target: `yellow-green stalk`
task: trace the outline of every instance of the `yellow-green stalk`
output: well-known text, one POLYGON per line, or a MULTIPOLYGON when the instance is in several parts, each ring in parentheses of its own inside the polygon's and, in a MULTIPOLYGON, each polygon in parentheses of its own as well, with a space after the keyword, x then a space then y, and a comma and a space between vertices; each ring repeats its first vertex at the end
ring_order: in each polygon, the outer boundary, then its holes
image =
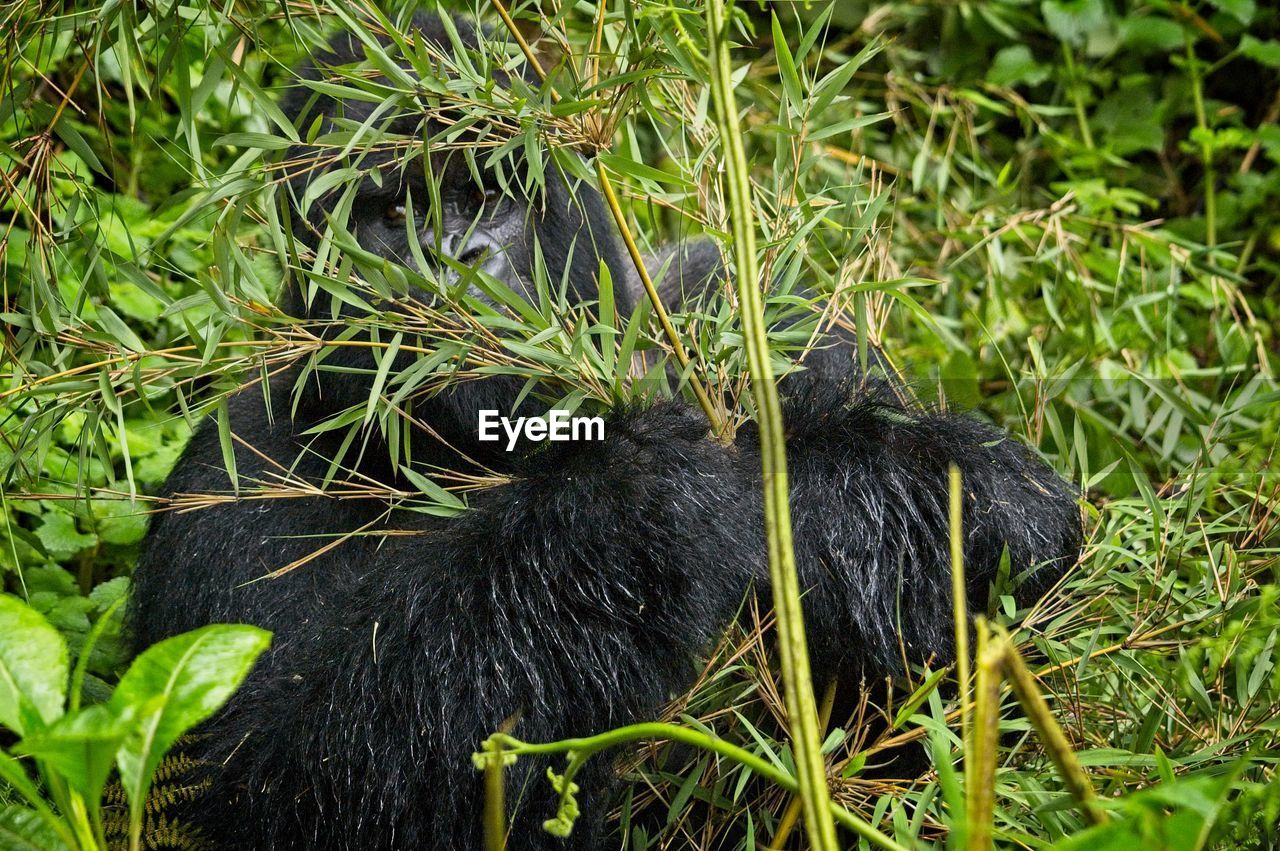
POLYGON ((778 630, 785 701, 797 771, 798 787, 809 844, 814 851, 838 851, 811 676, 792 541, 785 448, 780 405, 769 356, 756 251, 754 213, 749 176, 733 89, 728 41, 728 21, 723 0, 708 0, 706 7, 709 48, 709 71, 727 178, 735 270, 752 391, 759 422, 764 482, 764 504, 768 554, 778 630))
POLYGON ((992 848, 995 788, 999 725, 1000 686, 1006 641, 1002 635, 993 638, 984 618, 977 618, 977 633, 976 674, 973 692, 974 708, 965 755, 966 801, 966 846, 969 851, 988 851, 992 848))
POLYGON ((968 631, 968 617, 963 554, 963 530, 962 526, 963 488, 961 471, 954 463, 949 468, 949 512, 950 552, 952 569, 953 615, 958 692, 961 717, 961 739, 967 751, 970 746, 969 735, 970 665, 968 631))

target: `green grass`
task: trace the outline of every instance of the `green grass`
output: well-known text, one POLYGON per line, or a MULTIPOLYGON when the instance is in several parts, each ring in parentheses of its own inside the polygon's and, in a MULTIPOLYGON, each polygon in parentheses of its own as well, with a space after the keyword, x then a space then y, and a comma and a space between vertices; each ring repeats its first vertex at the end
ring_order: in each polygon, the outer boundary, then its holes
MULTIPOLYGON (((1086 556, 1063 584, 1019 621, 1007 596, 989 601, 990 620, 1005 623, 1111 818, 1106 834, 1075 837, 1087 825, 1027 718, 1002 690, 992 818, 998 847, 1275 848, 1280 810, 1280 671, 1277 667, 1280 390, 1275 375, 1280 278, 1280 12, 1249 0, 1186 3, 1062 0, 925 3, 776 4, 777 21, 751 3, 732 11, 733 78, 749 173, 759 269, 775 283, 765 314, 805 310, 792 293, 816 285, 821 321, 847 322, 867 345, 882 345, 924 399, 973 411, 1018 435, 1085 490, 1090 535, 1086 556)), ((309 352, 296 322, 268 309, 285 277, 341 299, 401 286, 406 274, 358 257, 338 275, 291 245, 276 202, 287 129, 274 105, 295 61, 335 29, 378 26, 346 4, 219 6, 180 0, 170 6, 18 3, 0 12, 8 64, 0 72, 0 244, 6 333, 0 392, 4 589, 29 599, 77 647, 123 589, 144 527, 145 496, 162 482, 200 411, 228 390, 309 352)), ((597 155, 641 248, 703 232, 730 244, 730 208, 701 3, 607 2, 597 52, 597 4, 511 4, 552 82, 514 97, 486 90, 483 70, 458 69, 474 113, 508 128, 496 147, 556 142, 547 164, 592 178, 597 155)), ((869 695, 852 718, 830 717, 824 745, 833 800, 903 845, 964 846, 966 795, 956 689, 924 670, 869 695)), ((443 353, 474 369, 541 375, 546 400, 589 407, 655 391, 625 369, 633 352, 668 356, 671 345, 648 314, 612 329, 584 321, 546 285, 538 306, 507 305, 515 318, 468 299, 412 318, 457 332, 443 353), (498 328, 517 346, 490 342, 498 328)), ((792 794, 728 759, 657 743, 623 748, 627 790, 616 809, 634 849, 710 847, 732 832, 740 847, 765 847, 791 807, 792 794)), ((667 719, 718 737, 795 776, 769 612, 747 612, 667 719)), ((752 414, 740 315, 727 299, 671 320, 730 429, 752 414)), ((115 627, 107 627, 88 662, 88 687, 103 696, 125 665, 115 627)), ((354 76, 340 84, 405 104, 427 68, 418 56, 406 80, 380 86, 354 76)), ((383 395, 408 394, 444 379, 428 373, 388 376, 383 395)), ((455 511, 449 478, 422 484, 424 507, 455 511)), ((776 369, 806 344, 800 334, 772 336, 776 369)), ((370 408, 383 429, 401 428, 390 404, 370 408)), ((386 341, 413 322, 377 317, 386 341)), ((377 128, 351 128, 364 144, 379 140, 377 128)), ((486 1, 480 17, 503 29, 486 1)), ((807 847, 799 827, 787 847, 807 847)))

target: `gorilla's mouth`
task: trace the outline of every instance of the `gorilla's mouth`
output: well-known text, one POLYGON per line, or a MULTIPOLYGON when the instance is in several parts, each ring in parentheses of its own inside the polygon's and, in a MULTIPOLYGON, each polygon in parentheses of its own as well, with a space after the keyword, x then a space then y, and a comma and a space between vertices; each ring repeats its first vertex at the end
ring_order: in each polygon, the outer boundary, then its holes
POLYGON ((440 300, 440 292, 457 293, 461 284, 465 286, 466 294, 477 301, 496 307, 503 305, 484 288, 482 276, 493 278, 522 297, 529 297, 521 275, 514 269, 506 252, 500 248, 487 250, 483 256, 476 261, 460 268, 456 261, 452 264, 442 263, 428 270, 415 270, 435 280, 438 288, 435 292, 416 286, 410 289, 411 296, 427 305, 436 305, 440 300))

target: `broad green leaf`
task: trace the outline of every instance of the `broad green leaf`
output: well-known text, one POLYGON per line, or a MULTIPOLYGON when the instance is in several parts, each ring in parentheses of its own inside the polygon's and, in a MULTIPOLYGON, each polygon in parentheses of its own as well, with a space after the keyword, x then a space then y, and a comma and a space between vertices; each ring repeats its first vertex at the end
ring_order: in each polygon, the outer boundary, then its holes
POLYGON ((1249 25, 1256 14, 1257 6, 1256 0, 1210 0, 1211 5, 1234 17, 1242 24, 1249 25))
POLYGON ((29 808, 13 805, 0 809, 0 851, 62 851, 68 847, 57 831, 41 813, 29 808))
POLYGON ((64 511, 55 509, 48 512, 42 517, 40 524, 35 531, 35 535, 49 555, 60 560, 67 559, 98 543, 97 536, 79 531, 74 515, 64 511))
POLYGON ((14 753, 38 758, 54 769, 71 787, 88 801, 98 801, 120 745, 127 731, 127 726, 115 707, 99 704, 63 717, 39 732, 23 739, 12 749, 14 753))
POLYGON ((1259 63, 1272 68, 1280 68, 1280 41, 1275 39, 1263 41, 1246 34, 1240 41, 1240 52, 1259 63))
POLYGON ((64 710, 69 672, 68 650, 65 641, 43 616, 17 598, 0 594, 0 724, 22 736, 38 730, 60 717, 64 710))
POLYGON ((145 535, 150 519, 147 506, 142 503, 121 499, 97 499, 90 502, 96 520, 97 532, 103 542, 119 545, 129 545, 139 543, 145 535))
MULTIPOLYGON (((1095 44, 1107 43, 1107 36, 1117 28, 1102 0, 1042 0, 1041 9, 1046 26, 1054 36, 1072 46, 1093 48, 1095 44)), ((1096 50, 1091 48, 1090 52, 1096 55, 1096 50)))
POLYGON ((1044 82, 1050 78, 1052 71, 1051 67, 1036 61, 1029 46, 1020 44, 1005 47, 997 53, 987 72, 987 81, 996 86, 1009 86, 1020 84, 1034 86, 1044 82))
POLYGON ((269 632, 246 625, 212 625, 162 641, 143 652, 124 674, 109 703, 121 715, 131 717, 130 731, 116 758, 121 780, 130 801, 131 816, 140 815, 154 771, 166 752, 180 736, 215 713, 230 697, 270 642, 269 632))

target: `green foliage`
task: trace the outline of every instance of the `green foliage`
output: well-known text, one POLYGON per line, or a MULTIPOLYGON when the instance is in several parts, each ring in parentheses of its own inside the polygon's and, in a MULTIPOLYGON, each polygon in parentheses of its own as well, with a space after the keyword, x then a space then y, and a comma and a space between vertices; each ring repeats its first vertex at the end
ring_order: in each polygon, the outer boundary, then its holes
MULTIPOLYGON (((269 641, 269 634, 252 626, 213 625, 163 641, 136 657, 106 702, 80 707, 83 665, 71 676, 67 644, 57 630, 34 609, 10 595, 0 595, 0 725, 19 737, 15 744, 0 752, 0 777, 26 805, 11 805, 0 811, 0 838, 6 838, 4 847, 48 849, 106 849, 101 807, 106 781, 116 769, 130 804, 130 847, 138 848, 149 787, 162 757, 183 733, 210 717, 230 696, 269 641)), ((118 607, 117 603, 103 617, 110 618, 118 607)))
MULTIPOLYGON (((1117 818, 1107 824, 1088 829, 1054 845, 1055 851, 1118 851, 1137 847, 1192 851, 1203 848, 1219 824, 1233 815, 1228 805, 1237 779, 1235 771, 1218 774, 1201 774, 1175 779, 1170 775, 1166 781, 1150 788, 1114 801, 1117 818)), ((1269 796, 1273 819, 1277 795, 1273 792, 1269 796)), ((1249 799, 1259 798, 1257 794, 1246 794, 1249 799)))
MULTIPOLYGON (((987 612, 1001 623, 1027 617, 1015 637, 1103 800, 1112 801, 1112 824, 1088 833, 1012 702, 1002 712, 995 813, 996 844, 1012 847, 1275 847, 1280 690, 1275 449, 1280 428, 1275 362, 1280 309, 1280 10, 1252 0, 1010 0, 874 4, 838 1, 734 10, 735 76, 771 323, 786 312, 806 320, 770 338, 775 371, 791 369, 821 322, 855 327, 864 345, 882 343, 927 399, 977 411, 1017 433, 1086 489, 1092 535, 1086 559, 1061 588, 1027 614, 995 588, 987 612)), ((688 391, 689 378, 712 388, 731 427, 752 417, 738 309, 724 297, 672 318, 694 360, 682 386, 665 386, 669 347, 646 308, 619 318, 609 291, 598 305, 567 305, 558 282, 542 280, 531 305, 491 280, 471 280, 493 304, 356 251, 340 210, 319 253, 302 250, 281 214, 287 146, 299 136, 317 152, 346 149, 353 174, 372 143, 420 154, 422 138, 393 138, 379 120, 326 135, 290 128, 274 104, 295 60, 338 30, 391 29, 411 4, 388 4, 385 19, 336 1, 309 7, 181 1, 166 7, 80 2, 54 12, 34 2, 6 9, 0 111, 0 269, 5 287, 6 361, 0 373, 0 579, 43 617, 22 610, 17 655, 46 654, 0 693, 0 716, 41 755, 0 760, 0 841, 19 835, 44 848, 83 842, 69 796, 94 806, 107 750, 131 745, 130 802, 188 714, 158 695, 149 745, 122 734, 107 698, 126 661, 113 616, 150 509, 197 508, 214 497, 161 506, 149 501, 201 417, 229 391, 299 362, 305 379, 357 330, 339 321, 309 328, 270 305, 286 280, 324 306, 365 305, 360 322, 384 346, 421 355, 411 370, 374 373, 380 393, 322 426, 349 434, 349 458, 362 451, 368 426, 390 436, 402 483, 358 483, 368 496, 415 510, 456 513, 474 483, 420 468, 407 450, 413 399, 448 382, 496 373, 523 376, 538 399, 570 409, 688 391), (67 665, 81 666, 93 707, 63 715, 67 665), (439 299, 386 312, 369 307, 414 286, 439 299), (41 791, 26 768, 48 772, 41 791)), ((677 0, 608 3, 595 50, 597 4, 510 4, 549 60, 547 85, 495 86, 493 69, 520 66, 521 52, 499 36, 473 56, 432 57, 404 42, 386 50, 370 40, 364 65, 335 71, 324 89, 426 116, 453 109, 462 130, 491 132, 478 158, 552 149, 537 165, 581 177, 599 156, 643 249, 695 233, 728 240, 721 143, 712 114, 701 6, 677 0), (445 62, 459 83, 444 87, 432 63, 445 62), (392 72, 389 84, 370 82, 369 68, 392 72)), ((907 847, 944 846, 962 834, 964 756, 946 672, 918 670, 831 723, 824 747, 834 800, 907 847), (896 783, 923 741, 930 764, 896 783)), ((791 797, 736 762, 661 746, 634 750, 619 816, 632 848, 764 845, 775 836, 791 797)), ((672 713, 792 775, 765 613, 728 639, 672 713)), ((227 481, 242 496, 297 494, 286 483, 227 481)), ((243 669, 206 648, 228 679, 243 669)), ((486 1, 472 10, 496 24, 486 1)))

